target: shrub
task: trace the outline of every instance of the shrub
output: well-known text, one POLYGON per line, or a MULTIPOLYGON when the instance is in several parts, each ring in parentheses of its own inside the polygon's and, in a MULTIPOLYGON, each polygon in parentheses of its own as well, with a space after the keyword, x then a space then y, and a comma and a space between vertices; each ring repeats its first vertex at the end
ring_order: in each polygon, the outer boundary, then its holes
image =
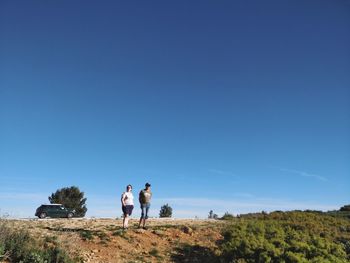
POLYGON ((219 219, 226 220, 230 220, 234 219, 234 216, 231 214, 227 212, 219 219))
POLYGON ((61 249, 55 241, 53 244, 55 246, 46 247, 43 241, 38 240, 30 236, 29 232, 24 230, 17 230, 13 229, 9 223, 5 220, 0 220, 0 260, 9 260, 10 262, 33 263, 47 263, 51 262, 60 263, 73 263, 74 261, 68 256, 66 252, 61 249))
POLYGON ((222 262, 244 262, 248 263, 259 262, 301 262, 349 262, 350 256, 347 246, 350 235, 347 231, 339 232, 340 226, 346 227, 350 226, 350 222, 343 219, 330 217, 322 214, 303 212, 278 212, 269 214, 264 217, 257 217, 256 214, 249 216, 244 216, 228 226, 223 233, 224 239, 220 246, 222 262))
POLYGON ((84 230, 80 232, 80 235, 83 240, 92 240, 94 238, 92 232, 88 230, 84 230))
POLYGON ((151 255, 155 257, 158 257, 159 255, 159 251, 155 248, 154 248, 148 253, 151 255))
POLYGON ((342 207, 341 206, 340 211, 350 211, 350 205, 346 205, 342 207))
POLYGON ((208 215, 208 219, 218 219, 218 215, 213 212, 213 210, 210 210, 209 214, 208 215))
POLYGON ((159 216, 162 218, 167 217, 172 217, 172 208, 167 204, 166 204, 162 206, 160 210, 159 216))

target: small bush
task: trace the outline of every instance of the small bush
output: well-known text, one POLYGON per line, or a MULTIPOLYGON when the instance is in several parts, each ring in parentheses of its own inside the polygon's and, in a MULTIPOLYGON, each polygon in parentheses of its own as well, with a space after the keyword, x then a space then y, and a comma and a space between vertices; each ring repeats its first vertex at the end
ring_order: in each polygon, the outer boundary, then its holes
POLYGON ((37 251, 33 251, 31 252, 25 257, 24 262, 27 263, 27 262, 30 263, 46 263, 47 261, 46 262, 42 254, 43 253, 41 253, 37 251))
POLYGON ((99 231, 97 234, 97 235, 100 239, 101 241, 105 242, 105 243, 110 241, 110 237, 104 232, 103 231, 99 231))
POLYGON ((130 237, 129 236, 126 231, 121 230, 117 230, 111 234, 114 236, 118 236, 126 240, 130 240, 132 238, 130 237))
POLYGON ((219 219, 224 220, 230 220, 234 219, 234 216, 231 214, 227 212, 219 219))
POLYGON ((162 206, 160 210, 159 216, 162 218, 167 217, 172 217, 172 208, 167 204, 166 204, 162 206))
POLYGON ((151 255, 156 257, 159 256, 159 251, 155 248, 154 248, 148 253, 151 255))
POLYGON ((14 230, 9 224, 6 220, 0 220, 0 260, 9 260, 10 262, 33 263, 47 263, 51 262, 60 263, 72 263, 77 261, 70 258, 65 251, 60 248, 54 237, 48 237, 43 241, 35 239, 30 235, 28 231, 22 230, 14 230), (53 246, 48 247, 46 246, 47 242, 51 242, 53 246))
POLYGON ((80 237, 84 240, 92 240, 94 238, 92 232, 88 230, 84 230, 80 232, 80 237))

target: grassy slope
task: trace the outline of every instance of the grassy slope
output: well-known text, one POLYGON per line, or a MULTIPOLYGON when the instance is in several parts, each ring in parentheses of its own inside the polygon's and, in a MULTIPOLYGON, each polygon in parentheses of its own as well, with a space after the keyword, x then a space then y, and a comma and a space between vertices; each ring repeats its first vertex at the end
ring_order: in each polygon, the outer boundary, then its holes
MULTIPOLYGON (((76 261, 95 262, 241 262, 350 262, 350 220, 345 217, 335 217, 323 213, 311 212, 276 212, 268 214, 264 213, 245 215, 227 220, 150 220, 149 229, 145 231, 136 229, 136 220, 131 224, 131 228, 126 233, 121 230, 121 220, 105 220, 101 219, 93 220, 45 220, 0 222, 0 228, 6 224, 11 224, 11 229, 17 233, 30 233, 28 244, 17 246, 17 250, 22 246, 26 252, 35 251, 42 257, 54 258, 57 251, 61 259, 57 262, 69 262, 67 254, 76 261), (48 255, 39 251, 51 251, 48 255)), ((0 254, 6 253, 4 243, 4 230, 0 235, 0 254)), ((13 258, 14 252, 6 251, 9 258, 13 258)))

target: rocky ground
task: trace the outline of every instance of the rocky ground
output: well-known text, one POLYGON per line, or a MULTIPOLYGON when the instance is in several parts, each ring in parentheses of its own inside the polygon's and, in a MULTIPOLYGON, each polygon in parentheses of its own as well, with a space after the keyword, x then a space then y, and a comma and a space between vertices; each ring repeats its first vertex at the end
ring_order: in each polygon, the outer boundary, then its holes
POLYGON ((34 220, 12 220, 13 227, 19 229, 23 228, 27 229, 37 238, 44 239, 46 243, 55 242, 59 242, 62 247, 72 255, 81 257, 84 262, 98 262, 102 263, 127 262, 210 262, 210 257, 215 255, 217 243, 222 237, 220 233, 222 228, 225 223, 223 221, 213 220, 148 219, 148 227, 146 230, 137 228, 137 219, 131 220, 129 229, 126 231, 122 231, 122 219, 48 219, 40 220, 36 219, 34 220))

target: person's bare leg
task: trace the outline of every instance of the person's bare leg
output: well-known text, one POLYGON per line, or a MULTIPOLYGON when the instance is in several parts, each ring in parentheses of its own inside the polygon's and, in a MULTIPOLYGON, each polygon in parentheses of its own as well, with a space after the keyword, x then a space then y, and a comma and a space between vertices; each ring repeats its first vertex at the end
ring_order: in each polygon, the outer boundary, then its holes
POLYGON ((142 219, 144 218, 141 217, 139 222, 139 226, 138 227, 140 228, 142 223, 142 219))
POLYGON ((123 229, 127 229, 128 228, 129 216, 130 215, 125 215, 123 221, 123 229))
POLYGON ((123 229, 127 228, 126 227, 126 221, 127 215, 124 214, 123 221, 123 229))

